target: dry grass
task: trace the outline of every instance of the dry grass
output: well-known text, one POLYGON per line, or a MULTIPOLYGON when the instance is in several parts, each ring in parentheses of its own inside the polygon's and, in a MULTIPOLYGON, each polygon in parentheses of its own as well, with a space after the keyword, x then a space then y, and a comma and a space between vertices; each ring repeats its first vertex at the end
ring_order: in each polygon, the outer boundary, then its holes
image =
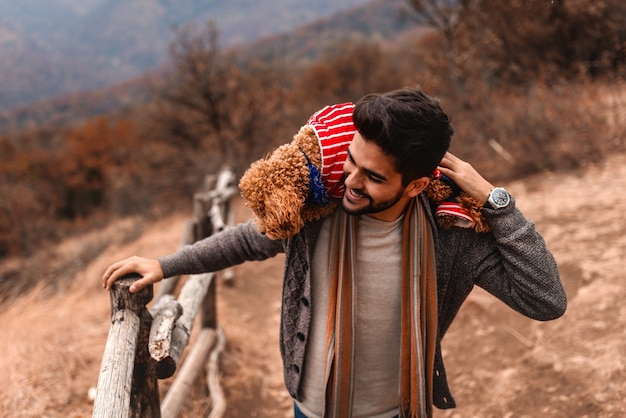
POLYGON ((600 162, 609 155, 626 150, 626 141, 622 133, 626 122, 626 81, 620 80, 609 83, 581 83, 550 86, 540 84, 526 91, 499 91, 491 92, 472 108, 451 110, 456 131, 452 149, 474 163, 484 175, 496 181, 512 180, 547 171, 559 171, 564 172, 600 162), (493 148, 494 141, 502 147, 502 151, 493 148))
POLYGON ((88 416, 92 407, 88 397, 89 388, 96 385, 102 350, 102 341, 106 339, 108 328, 107 317, 109 309, 108 304, 94 301, 95 293, 84 287, 72 289, 51 298, 42 297, 40 286, 0 315, 3 337, 11 343, 0 346, 0 369, 3 375, 0 392, 0 403, 4 416, 42 417, 47 416, 88 416))
MULTIPOLYGON (((158 222, 146 231, 145 238, 141 238, 128 245, 109 247, 71 279, 55 276, 47 276, 46 280, 60 280, 62 284, 52 295, 48 284, 42 281, 25 295, 11 302, 6 302, 0 313, 0 334, 6 343, 0 345, 0 417, 91 417, 92 403, 88 395, 90 388, 96 386, 105 342, 108 334, 110 309, 108 293, 102 290, 98 279, 108 264, 115 260, 133 254, 156 256, 172 251, 178 246, 182 233, 183 217, 179 215, 158 222)), ((120 231, 126 228, 123 221, 115 228, 110 228, 98 238, 115 242, 120 231)), ((80 246, 81 237, 64 244, 66 249, 80 246)), ((63 252, 55 255, 63 258, 63 252)), ((47 270, 42 264, 40 270, 47 270)))

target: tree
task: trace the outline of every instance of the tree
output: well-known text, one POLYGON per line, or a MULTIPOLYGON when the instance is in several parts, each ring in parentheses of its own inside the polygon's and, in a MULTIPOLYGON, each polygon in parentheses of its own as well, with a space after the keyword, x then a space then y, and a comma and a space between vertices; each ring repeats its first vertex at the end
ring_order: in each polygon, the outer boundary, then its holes
MULTIPOLYGON (((281 73, 271 66, 258 63, 237 63, 234 56, 223 53, 218 46, 218 32, 214 24, 210 22, 199 30, 195 25, 188 25, 176 30, 176 38, 170 49, 171 66, 165 76, 165 81, 157 87, 158 101, 156 105, 155 123, 161 139, 178 145, 181 151, 187 150, 195 154, 207 152, 211 155, 204 155, 205 165, 208 157, 222 164, 228 164, 240 168, 247 162, 257 145, 267 143, 272 137, 272 125, 281 118, 281 106, 285 91, 281 73)), ((212 171, 219 167, 212 167, 212 171)))
POLYGON ((466 97, 465 75, 461 64, 464 54, 460 53, 457 40, 459 29, 463 22, 470 14, 477 0, 406 0, 409 14, 419 24, 427 23, 443 36, 445 47, 444 55, 448 66, 448 72, 451 79, 455 86, 457 91, 462 98, 466 97))
POLYGON ((388 49, 384 50, 379 42, 362 40, 358 41, 348 41, 342 44, 336 49, 328 50, 321 60, 312 64, 304 71, 294 87, 297 95, 311 99, 317 108, 329 104, 352 100, 357 100, 367 93, 384 91, 396 88, 403 85, 404 77, 397 62, 390 61, 390 54, 388 49))
POLYGON ((595 76, 623 67, 626 54, 626 30, 623 23, 626 19, 626 5, 620 0, 470 0, 464 1, 442 0, 406 0, 415 16, 435 28, 444 40, 447 59, 452 79, 463 94, 469 79, 480 80, 491 85, 498 85, 502 83, 524 84, 539 77, 553 79, 576 76, 580 74, 595 76))

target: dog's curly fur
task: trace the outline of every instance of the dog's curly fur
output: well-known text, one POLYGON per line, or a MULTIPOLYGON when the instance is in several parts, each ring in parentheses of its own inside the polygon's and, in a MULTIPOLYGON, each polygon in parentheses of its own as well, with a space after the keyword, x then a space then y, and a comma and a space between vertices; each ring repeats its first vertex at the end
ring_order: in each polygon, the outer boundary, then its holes
POLYGON ((315 132, 310 126, 303 126, 290 143, 281 145, 263 159, 256 161, 246 170, 239 183, 239 187, 246 204, 253 212, 256 224, 258 229, 272 239, 281 239, 288 238, 298 233, 307 222, 318 219, 332 212, 338 203, 332 198, 328 204, 321 206, 307 200, 309 192, 309 171, 304 153, 315 166, 321 171, 321 152, 315 132))
MULTIPOLYGON (((474 222, 473 229, 477 232, 488 232, 489 228, 482 213, 483 204, 463 192, 455 198, 456 202, 468 211, 470 216, 474 222)), ((436 177, 432 177, 425 191, 430 201, 436 204, 440 204, 449 198, 453 192, 451 187, 436 177)), ((450 229, 456 225, 457 220, 454 216, 448 215, 437 216, 438 223, 445 229, 450 229)))

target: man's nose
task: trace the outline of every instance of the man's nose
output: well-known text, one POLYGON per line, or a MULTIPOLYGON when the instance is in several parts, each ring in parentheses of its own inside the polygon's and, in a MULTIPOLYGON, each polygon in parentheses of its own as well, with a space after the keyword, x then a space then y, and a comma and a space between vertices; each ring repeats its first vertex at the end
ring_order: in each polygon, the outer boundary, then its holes
POLYGON ((344 168, 345 178, 344 183, 347 188, 359 189, 362 188, 362 177, 359 173, 358 169, 354 169, 346 170, 344 168))

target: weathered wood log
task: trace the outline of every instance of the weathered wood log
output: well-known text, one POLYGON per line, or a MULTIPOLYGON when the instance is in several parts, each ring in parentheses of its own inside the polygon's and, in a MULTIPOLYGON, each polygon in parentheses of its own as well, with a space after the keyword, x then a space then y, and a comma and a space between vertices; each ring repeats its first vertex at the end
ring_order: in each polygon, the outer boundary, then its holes
POLYGON ((174 276, 169 278, 162 280, 159 285, 157 292, 157 296, 155 297, 153 305, 149 309, 150 314, 154 317, 158 314, 159 309, 158 304, 160 300, 167 296, 171 296, 174 292, 182 276, 174 276))
POLYGON ((147 348, 149 340, 149 334, 151 327, 152 317, 144 306, 140 314, 141 323, 137 348, 131 393, 131 412, 130 417, 135 418, 160 418, 160 403, 158 383, 154 362, 151 358, 147 348))
POLYGON ((213 231, 216 232, 222 231, 227 226, 228 208, 228 203, 232 197, 239 192, 236 188, 231 187, 214 192, 211 201, 211 205, 208 213, 213 227, 213 231))
POLYGON ((196 230, 196 240, 200 240, 222 230, 226 227, 226 210, 227 203, 231 198, 239 193, 237 188, 230 187, 225 189, 213 191, 209 193, 197 193, 194 195, 193 214, 196 230))
POLYGON ((221 197, 214 197, 211 206, 209 210, 209 214, 213 228, 213 231, 218 232, 223 231, 227 223, 225 223, 222 211, 223 203, 221 197))
POLYGON ((219 362, 219 358, 226 342, 223 332, 219 329, 217 329, 217 343, 210 355, 207 376, 207 383, 212 401, 212 408, 208 418, 221 418, 225 415, 227 407, 226 399, 220 383, 219 362))
POLYGON ((212 197, 207 193, 195 193, 193 201, 193 215, 195 230, 194 237, 196 241, 209 236, 213 233, 212 226, 209 215, 209 209, 210 211, 212 197))
POLYGON ((201 313, 201 328, 217 328, 217 314, 216 291, 217 281, 214 277, 209 284, 204 298, 202 302, 201 313))
MULTIPOLYGON (((232 213, 229 209, 230 205, 230 200, 238 191, 237 189, 230 187, 212 192, 213 196, 211 203, 211 207, 209 211, 210 219, 212 227, 211 230, 215 233, 222 231, 229 225, 232 225, 233 220, 232 213)), ((227 268, 220 273, 225 284, 231 286, 233 285, 234 271, 232 268, 227 268)))
POLYGON ((161 407, 161 414, 163 418, 176 418, 180 410, 191 387, 195 382, 199 373, 203 370, 203 366, 208 360, 209 354, 217 339, 216 333, 215 329, 205 328, 200 331, 196 340, 191 350, 172 385, 169 389, 163 400, 161 407))
POLYGON ((235 173, 230 167, 225 169, 221 170, 218 176, 215 186, 215 190, 220 191, 231 187, 235 185, 236 177, 235 173))
POLYGON ((147 356, 147 334, 141 328, 149 329, 151 317, 146 308, 146 304, 152 299, 152 285, 137 293, 130 293, 128 289, 139 276, 133 275, 124 277, 113 284, 110 294, 112 324, 106 344, 101 366, 93 412, 93 417, 160 417, 158 385, 147 356))
POLYGON ((208 291, 209 285, 215 276, 214 272, 205 274, 193 275, 188 278, 181 290, 178 300, 183 309, 183 313, 177 321, 173 330, 169 355, 160 362, 156 364, 156 373, 158 378, 162 379, 172 376, 176 370, 177 365, 184 349, 188 344, 195 317, 198 313, 200 307, 208 291))
MULTIPOLYGON (((234 270, 231 266, 221 272, 222 276, 222 282, 226 285, 230 287, 234 286, 235 282, 235 277, 234 270)), ((227 222, 229 226, 233 226, 235 223, 235 219, 234 212, 230 208, 230 200, 226 202, 227 208, 227 222)))
POLYGON ((173 295, 164 295, 153 307, 156 312, 150 331, 148 349, 151 356, 155 361, 160 362, 169 355, 171 342, 172 331, 178 318, 182 315, 183 309, 179 302, 175 299, 173 295))

